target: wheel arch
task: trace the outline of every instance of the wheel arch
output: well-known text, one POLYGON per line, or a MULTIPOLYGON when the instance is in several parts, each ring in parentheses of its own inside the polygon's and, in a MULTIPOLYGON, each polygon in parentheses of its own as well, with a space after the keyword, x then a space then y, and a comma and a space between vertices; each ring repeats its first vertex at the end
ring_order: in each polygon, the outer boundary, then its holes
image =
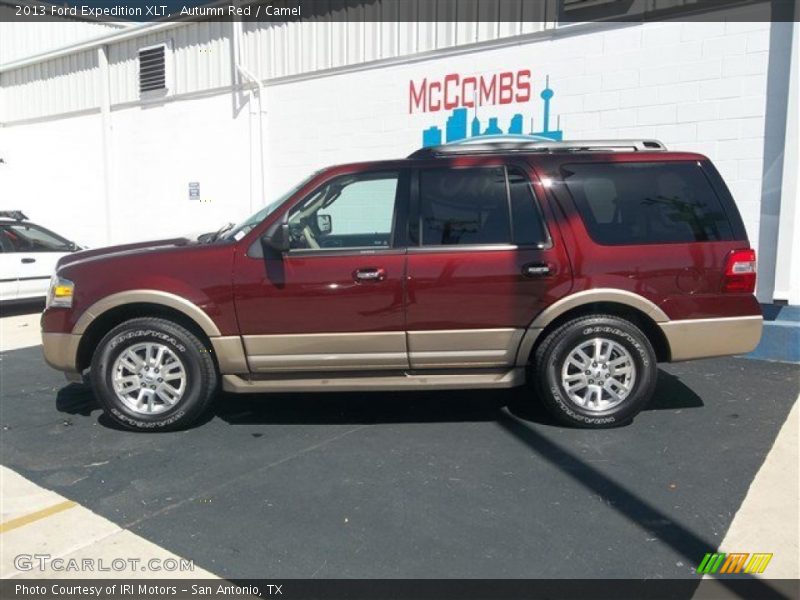
POLYGON ((517 366, 527 365, 539 345, 550 332, 572 319, 593 314, 609 314, 632 322, 646 335, 653 347, 659 362, 670 362, 671 352, 668 340, 659 324, 669 321, 669 317, 656 305, 642 296, 622 290, 609 290, 599 289, 585 291, 566 297, 550 306, 536 317, 524 334, 517 357, 517 366))
MULTIPOLYGON (((82 335, 77 349, 76 364, 79 373, 90 366, 94 351, 102 339, 111 329, 128 320, 139 317, 149 317, 164 318, 184 327, 198 337, 208 348, 212 348, 212 338, 220 335, 219 331, 207 315, 203 314, 213 327, 209 328, 207 323, 203 323, 203 319, 196 319, 196 311, 187 312, 169 304, 161 303, 150 298, 150 301, 117 302, 101 307, 102 311, 95 309, 101 301, 87 310, 75 326, 74 333, 82 335), (91 318, 84 318, 92 310, 91 318)), ((185 300, 179 299, 191 306, 197 311, 202 312, 199 308, 185 300)))

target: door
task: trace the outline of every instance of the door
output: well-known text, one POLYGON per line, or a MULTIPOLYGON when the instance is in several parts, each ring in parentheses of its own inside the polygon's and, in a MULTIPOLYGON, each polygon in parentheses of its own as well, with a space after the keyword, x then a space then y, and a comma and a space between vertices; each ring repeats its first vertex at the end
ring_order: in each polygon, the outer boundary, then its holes
POLYGON ((528 168, 488 158, 418 170, 412 186, 412 202, 407 269, 407 316, 409 359, 412 368, 494 368, 512 366, 525 329, 544 307, 566 294, 571 286, 571 274, 568 261, 550 211, 535 196, 528 168))
POLYGON ((13 256, 16 264, 17 282, 16 298, 29 298, 44 297, 47 292, 50 278, 54 274, 57 261, 63 256, 73 250, 74 246, 71 242, 42 227, 22 221, 3 224, 3 236, 8 244, 14 248, 13 256))
POLYGON ((17 298, 19 274, 21 266, 20 259, 16 254, 14 245, 11 238, 7 233, 5 227, 0 226, 0 301, 12 300, 17 298))
POLYGON ((395 232, 404 231, 408 197, 408 175, 405 171, 385 170, 343 175, 328 181, 297 203, 283 217, 289 222, 290 250, 282 256, 268 251, 265 257, 258 241, 246 255, 237 257, 234 285, 236 308, 250 369, 254 372, 268 372, 400 369, 408 367, 403 302, 405 255, 405 240, 395 232))

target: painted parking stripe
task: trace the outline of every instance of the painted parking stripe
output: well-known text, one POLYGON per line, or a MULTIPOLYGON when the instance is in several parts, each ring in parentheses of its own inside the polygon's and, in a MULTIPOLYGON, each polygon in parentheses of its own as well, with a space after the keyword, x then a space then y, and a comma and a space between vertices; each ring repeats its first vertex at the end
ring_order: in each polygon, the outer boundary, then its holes
POLYGON ((0 534, 19 528, 46 518, 53 515, 75 507, 77 503, 70 501, 64 501, 46 508, 8 521, 0 524, 0 534))

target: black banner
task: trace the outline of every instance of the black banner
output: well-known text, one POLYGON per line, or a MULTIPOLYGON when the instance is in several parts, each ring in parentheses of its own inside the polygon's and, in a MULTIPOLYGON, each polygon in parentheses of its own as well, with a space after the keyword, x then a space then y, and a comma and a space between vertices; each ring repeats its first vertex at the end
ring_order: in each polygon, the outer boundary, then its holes
POLYGON ((440 579, 420 580, 401 579, 395 580, 212 580, 166 580, 116 580, 108 579, 86 580, 50 580, 16 579, 0 581, 0 598, 7 600, 29 599, 34 600, 142 600, 193 599, 202 600, 264 598, 278 598, 292 600, 516 600, 526 599, 585 600, 596 598, 646 600, 742 598, 763 600, 780 599, 792 600, 800 597, 800 582, 796 580, 768 580, 732 577, 727 579, 645 580, 597 580, 581 579, 559 580, 457 580, 440 579))
POLYGON ((592 0, 150 0, 70 0, 50 3, 31 0, 11 0, 0 4, 0 21, 15 22, 78 20, 149 22, 192 20, 230 21, 235 20, 274 23, 295 21, 382 22, 545 22, 571 23, 599 21, 625 22, 667 20, 716 21, 793 21, 795 0, 694 0, 690 2, 671 0, 614 0, 609 2, 592 0))

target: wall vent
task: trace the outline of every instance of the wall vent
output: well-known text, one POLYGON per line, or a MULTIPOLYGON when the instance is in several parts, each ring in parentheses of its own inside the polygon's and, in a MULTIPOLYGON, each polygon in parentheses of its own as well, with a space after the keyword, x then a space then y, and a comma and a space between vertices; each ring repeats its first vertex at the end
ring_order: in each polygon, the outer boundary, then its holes
POLYGON ((139 90, 140 94, 146 94, 152 92, 156 92, 167 89, 166 60, 167 46, 163 44, 140 49, 138 54, 139 66, 139 90))

